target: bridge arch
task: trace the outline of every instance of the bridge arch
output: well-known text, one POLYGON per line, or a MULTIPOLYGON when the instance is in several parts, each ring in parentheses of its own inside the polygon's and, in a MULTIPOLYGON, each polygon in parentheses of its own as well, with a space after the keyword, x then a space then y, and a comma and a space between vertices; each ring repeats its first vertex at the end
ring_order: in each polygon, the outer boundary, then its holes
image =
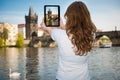
POLYGON ((113 46, 116 45, 114 46, 119 45, 120 45, 120 31, 108 31, 104 32, 97 32, 96 34, 96 38, 95 36, 96 40, 97 40, 104 35, 108 36, 112 42, 113 46))

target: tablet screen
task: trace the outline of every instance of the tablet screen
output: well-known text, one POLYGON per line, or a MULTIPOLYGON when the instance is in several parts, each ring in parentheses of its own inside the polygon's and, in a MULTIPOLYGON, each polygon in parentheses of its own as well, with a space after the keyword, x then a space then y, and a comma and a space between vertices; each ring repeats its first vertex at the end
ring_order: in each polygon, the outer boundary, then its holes
POLYGON ((44 20, 47 27, 59 27, 60 25, 60 9, 59 5, 45 5, 44 8, 44 20))

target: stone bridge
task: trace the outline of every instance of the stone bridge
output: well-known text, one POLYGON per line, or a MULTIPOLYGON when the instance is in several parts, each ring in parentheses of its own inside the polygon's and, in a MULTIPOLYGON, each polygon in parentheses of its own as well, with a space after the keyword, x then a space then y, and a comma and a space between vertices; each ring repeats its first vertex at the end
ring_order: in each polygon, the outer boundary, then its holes
POLYGON ((108 31, 104 32, 97 32, 96 35, 96 39, 98 39, 102 36, 105 35, 109 37, 113 44, 113 46, 120 46, 120 31, 108 31))

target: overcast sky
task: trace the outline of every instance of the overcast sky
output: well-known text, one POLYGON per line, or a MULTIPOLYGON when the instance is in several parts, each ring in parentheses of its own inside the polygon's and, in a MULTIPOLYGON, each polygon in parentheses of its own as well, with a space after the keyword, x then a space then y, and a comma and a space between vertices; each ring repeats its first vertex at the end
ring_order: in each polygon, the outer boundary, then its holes
MULTIPOLYGON (((74 1, 76 0, 1 0, 0 1, 0 22, 7 22, 13 24, 24 24, 25 22, 25 15, 28 15, 29 11, 29 7, 32 6, 34 10, 34 11, 38 16, 38 24, 40 24, 41 20, 44 16, 44 5, 60 5, 60 10, 61 16, 63 19, 64 21, 64 14, 66 10, 67 7, 74 1)), ((103 29, 101 30, 105 31, 115 30, 115 25, 117 28, 117 30, 120 30, 120 0, 81 0, 82 1, 86 4, 90 12, 91 16, 92 19, 94 23, 98 29, 103 29)), ((78 1, 80 0, 77 0, 78 1)))

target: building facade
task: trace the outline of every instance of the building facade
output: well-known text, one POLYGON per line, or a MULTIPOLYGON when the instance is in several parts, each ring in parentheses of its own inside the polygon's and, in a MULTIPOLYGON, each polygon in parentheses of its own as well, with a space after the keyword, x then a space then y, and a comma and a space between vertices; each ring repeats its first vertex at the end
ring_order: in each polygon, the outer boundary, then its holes
POLYGON ((18 32, 18 28, 17 25, 15 25, 8 23, 1 23, 0 25, 0 29, 1 33, 3 29, 4 28, 8 29, 8 39, 6 41, 6 45, 8 46, 12 46, 16 45, 17 37, 18 32))
POLYGON ((25 35, 26 30, 25 32, 26 28, 25 30, 25 24, 18 24, 18 32, 23 35, 23 38, 26 39, 26 33, 25 35))
POLYGON ((34 33, 38 34, 38 28, 37 30, 38 26, 38 15, 35 13, 34 12, 32 5, 29 9, 29 13, 27 17, 25 14, 25 20, 26 24, 25 22, 26 34, 26 39, 31 39, 32 37, 33 32, 34 33))

